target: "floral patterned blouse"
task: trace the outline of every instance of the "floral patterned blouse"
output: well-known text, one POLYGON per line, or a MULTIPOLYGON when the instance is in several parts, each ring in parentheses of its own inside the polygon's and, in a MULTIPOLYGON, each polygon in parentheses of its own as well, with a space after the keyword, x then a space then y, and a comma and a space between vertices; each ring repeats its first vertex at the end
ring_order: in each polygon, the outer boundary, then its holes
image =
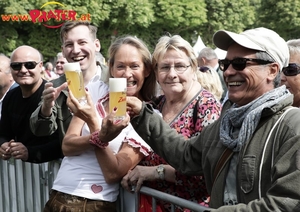
MULTIPOLYGON (((170 127, 174 128, 178 133, 183 135, 186 138, 190 138, 200 134, 203 128, 217 120, 219 118, 221 111, 221 104, 211 93, 204 89, 201 89, 198 93, 175 118, 174 120, 170 122, 170 127)), ((184 175, 177 171, 176 172, 176 183, 172 183, 167 181, 145 181, 144 185, 161 191, 170 194, 204 205, 207 205, 207 200, 209 196, 206 189, 204 177, 202 176, 190 176, 184 175)), ((139 165, 150 166, 156 166, 160 164, 167 164, 165 160, 155 153, 153 151, 139 163, 139 165)), ((166 99, 164 95, 159 97, 156 105, 158 110, 161 112, 166 99)), ((158 202, 162 211, 171 211, 170 204, 159 201, 158 202)), ((185 210, 177 207, 176 211, 183 211, 185 210)))

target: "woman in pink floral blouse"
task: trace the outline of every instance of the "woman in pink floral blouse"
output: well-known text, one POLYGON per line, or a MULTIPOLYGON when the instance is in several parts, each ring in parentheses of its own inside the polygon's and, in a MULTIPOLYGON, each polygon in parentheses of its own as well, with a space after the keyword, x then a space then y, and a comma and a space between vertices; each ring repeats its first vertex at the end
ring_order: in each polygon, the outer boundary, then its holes
MULTIPOLYGON (((201 132, 203 128, 218 119, 221 111, 221 104, 210 92, 202 88, 197 79, 197 59, 190 44, 178 35, 170 37, 166 36, 161 37, 156 47, 152 56, 152 65, 155 71, 157 81, 159 84, 164 95, 158 97, 153 104, 161 113, 164 120, 180 134, 187 138, 193 137, 201 132)), ((178 172, 172 167, 166 163, 166 161, 155 153, 152 153, 146 157, 133 169, 129 171, 122 181, 123 188, 130 189, 131 185, 136 185, 136 190, 140 189, 141 185, 147 186, 200 204, 207 205, 209 198, 205 185, 205 179, 201 176, 190 176, 184 175, 178 172)), ((141 194, 139 212, 152 211, 151 198, 141 194)), ((159 201, 157 211, 170 211, 170 204, 159 201)), ((175 211, 188 211, 179 206, 175 211)))

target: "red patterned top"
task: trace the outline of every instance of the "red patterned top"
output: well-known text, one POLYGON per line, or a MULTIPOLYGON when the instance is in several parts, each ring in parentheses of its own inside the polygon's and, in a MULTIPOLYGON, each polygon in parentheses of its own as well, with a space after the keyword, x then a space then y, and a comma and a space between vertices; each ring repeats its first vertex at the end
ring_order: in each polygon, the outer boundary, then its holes
MULTIPOLYGON (((221 104, 211 93, 204 89, 202 89, 186 106, 170 124, 170 127, 174 128, 179 133, 185 136, 185 138, 190 138, 199 134, 204 127, 212 123, 218 119, 221 111, 221 104), (197 112, 193 111, 197 108, 197 112)), ((180 172, 176 171, 176 183, 172 183, 167 181, 145 181, 144 185, 164 192, 170 194, 195 202, 205 205, 208 195, 205 185, 204 176, 189 176, 181 174, 180 172)), ((156 166, 160 164, 167 164, 165 160, 155 153, 153 151, 139 163, 139 165, 150 166, 156 166)), ((161 96, 157 105, 157 108, 160 112, 165 102, 165 96, 161 96)), ((170 211, 170 204, 159 202, 158 203, 163 211, 170 211)), ((177 208, 176 211, 183 211, 183 209, 177 208)))

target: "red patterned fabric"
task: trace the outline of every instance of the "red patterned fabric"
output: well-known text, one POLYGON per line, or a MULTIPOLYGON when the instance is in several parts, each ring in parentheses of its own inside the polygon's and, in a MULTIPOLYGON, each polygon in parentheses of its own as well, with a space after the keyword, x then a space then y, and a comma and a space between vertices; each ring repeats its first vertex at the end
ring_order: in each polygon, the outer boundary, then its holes
MULTIPOLYGON (((204 127, 214 122, 219 118, 221 110, 221 104, 215 99, 213 95, 206 90, 202 89, 199 93, 170 124, 171 127, 175 129, 179 133, 185 136, 185 138, 190 138, 199 134, 204 127), (196 124, 194 123, 193 112, 197 102, 198 101, 196 124)), ((205 185, 205 180, 203 176, 190 176, 184 175, 177 171, 176 172, 176 183, 172 183, 167 181, 150 181, 152 182, 145 181, 143 185, 147 186, 154 189, 186 199, 203 205, 208 206, 209 195, 208 194, 205 185)), ((153 152, 142 160, 139 165, 150 166, 156 166, 160 164, 167 164, 165 160, 153 152)), ((140 208, 139 212, 150 212, 149 205, 151 206, 151 200, 143 195, 140 196, 140 208)), ((171 211, 170 204, 158 200, 157 204, 161 209, 163 211, 171 211)), ((163 96, 158 104, 158 108, 160 112, 165 101, 163 96)), ((176 212, 185 211, 190 211, 180 208, 176 208, 176 212)))

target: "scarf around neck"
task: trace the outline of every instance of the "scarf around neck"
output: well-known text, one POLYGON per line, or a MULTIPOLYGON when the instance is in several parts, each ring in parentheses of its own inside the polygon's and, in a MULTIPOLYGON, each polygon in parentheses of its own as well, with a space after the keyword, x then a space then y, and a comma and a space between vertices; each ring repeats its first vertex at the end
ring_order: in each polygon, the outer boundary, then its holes
POLYGON ((250 139, 254 132, 260 120, 262 111, 266 108, 270 108, 291 95, 284 85, 268 92, 256 99, 246 105, 238 107, 238 105, 234 104, 226 112, 224 116, 221 121, 220 132, 220 141, 227 147, 235 152, 239 152, 248 139, 250 139), (238 136, 235 136, 237 132, 238 136))

